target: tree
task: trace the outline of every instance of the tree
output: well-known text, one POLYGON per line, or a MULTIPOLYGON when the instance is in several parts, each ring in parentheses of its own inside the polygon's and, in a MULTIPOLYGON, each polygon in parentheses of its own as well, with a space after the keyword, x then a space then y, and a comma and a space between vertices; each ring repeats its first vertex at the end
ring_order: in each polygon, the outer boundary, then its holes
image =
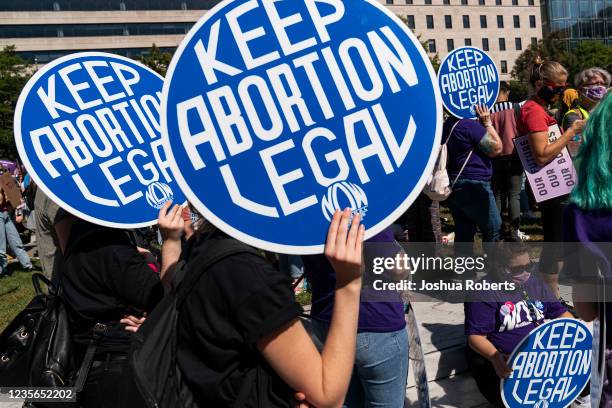
POLYGON ((24 60, 17 55, 14 46, 8 46, 0 51, 0 157, 12 159, 17 157, 17 152, 14 140, 13 128, 15 107, 20 93, 32 74, 32 69, 24 60))
POLYGON ((172 54, 167 52, 163 52, 154 44, 153 44, 149 53, 141 57, 141 62, 161 75, 165 77, 168 67, 172 58, 172 54))
POLYGON ((508 82, 510 87, 510 96, 509 98, 511 102, 518 103, 524 101, 528 98, 529 94, 529 90, 527 84, 516 80, 512 80, 508 82))
POLYGON ((534 60, 538 56, 545 60, 553 60, 563 64, 567 63, 570 58, 562 43, 559 41, 559 37, 555 35, 551 35, 539 41, 536 46, 530 45, 516 60, 511 74, 513 78, 525 84, 529 83, 531 75, 531 68, 534 60))

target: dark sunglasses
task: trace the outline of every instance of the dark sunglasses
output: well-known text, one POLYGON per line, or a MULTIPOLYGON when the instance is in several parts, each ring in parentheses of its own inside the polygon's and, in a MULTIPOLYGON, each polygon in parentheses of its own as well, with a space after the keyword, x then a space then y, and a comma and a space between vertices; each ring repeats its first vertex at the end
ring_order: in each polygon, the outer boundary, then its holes
POLYGON ((531 261, 527 264, 523 265, 511 266, 513 267, 507 266, 505 267, 506 271, 512 275, 517 275, 522 273, 526 271, 531 273, 532 271, 533 273, 537 264, 531 261))
POLYGON ((549 82, 545 82, 543 85, 547 87, 552 91, 555 93, 560 94, 564 92, 562 91, 565 91, 569 85, 568 83, 562 84, 561 85, 554 83, 549 82))

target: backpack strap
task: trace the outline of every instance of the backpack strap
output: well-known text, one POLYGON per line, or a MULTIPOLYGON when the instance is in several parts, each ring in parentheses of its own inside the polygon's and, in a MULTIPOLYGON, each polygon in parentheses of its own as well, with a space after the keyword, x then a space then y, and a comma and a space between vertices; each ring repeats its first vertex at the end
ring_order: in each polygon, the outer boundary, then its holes
MULTIPOLYGON (((454 186, 463 172, 474 151, 475 148, 472 148, 462 166, 459 173, 457 175, 450 186, 451 190, 454 186)), ((454 124, 444 145, 446 145, 449 141, 453 134, 457 126, 464 119, 460 119, 454 124)))
POLYGON ((205 271, 218 262, 231 256, 243 253, 249 253, 257 256, 257 252, 252 248, 241 242, 230 238, 207 240, 202 247, 200 254, 187 261, 183 268, 182 277, 176 276, 177 279, 174 281, 176 293, 176 307, 178 311, 205 271), (189 269, 197 269, 190 274, 189 269), (189 267, 194 264, 194 268, 189 267))

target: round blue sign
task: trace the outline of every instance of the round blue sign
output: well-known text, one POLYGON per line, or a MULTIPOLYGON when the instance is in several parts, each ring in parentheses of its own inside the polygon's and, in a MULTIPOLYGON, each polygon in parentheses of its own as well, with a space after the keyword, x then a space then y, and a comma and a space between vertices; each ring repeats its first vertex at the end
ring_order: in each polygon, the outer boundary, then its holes
POLYGON ((500 79, 497 67, 489 55, 480 49, 473 47, 462 47, 454 50, 446 56, 439 67, 438 76, 438 83, 445 108, 454 116, 462 119, 476 117, 475 105, 484 105, 491 108, 497 100, 500 79))
POLYGON ((578 397, 590 379, 593 337, 588 327, 581 321, 568 318, 562 318, 549 321, 533 330, 515 349, 508 360, 508 364, 513 371, 509 378, 503 379, 500 386, 503 401, 508 408, 566 408, 578 397))
POLYGON ((150 69, 130 59, 106 53, 87 52, 69 55, 51 62, 39 70, 24 87, 17 104, 14 125, 15 140, 21 159, 38 186, 58 205, 77 216, 98 224, 120 228, 136 228, 156 224, 159 210, 169 199, 182 204, 185 199, 173 178, 163 147, 160 130, 160 112, 163 78, 150 69))
POLYGON ((255 246, 276 252, 302 254, 322 252, 330 218, 336 209, 348 207, 362 214, 367 237, 373 236, 401 216, 421 191, 432 168, 439 148, 441 127, 441 104, 432 67, 420 44, 402 21, 374 0, 354 0, 349 3, 341 0, 235 0, 222 2, 206 14, 192 29, 178 49, 169 69, 164 87, 162 126, 169 157, 178 182, 190 202, 212 223, 234 237, 255 246))

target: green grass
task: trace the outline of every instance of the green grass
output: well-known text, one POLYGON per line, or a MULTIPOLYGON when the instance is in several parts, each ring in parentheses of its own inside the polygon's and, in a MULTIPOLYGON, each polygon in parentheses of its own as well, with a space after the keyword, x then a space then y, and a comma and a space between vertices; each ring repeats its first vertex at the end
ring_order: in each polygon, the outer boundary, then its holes
POLYGON ((15 270, 11 276, 0 278, 0 333, 12 320, 30 301, 34 295, 34 291, 31 279, 32 273, 19 270, 15 270))

